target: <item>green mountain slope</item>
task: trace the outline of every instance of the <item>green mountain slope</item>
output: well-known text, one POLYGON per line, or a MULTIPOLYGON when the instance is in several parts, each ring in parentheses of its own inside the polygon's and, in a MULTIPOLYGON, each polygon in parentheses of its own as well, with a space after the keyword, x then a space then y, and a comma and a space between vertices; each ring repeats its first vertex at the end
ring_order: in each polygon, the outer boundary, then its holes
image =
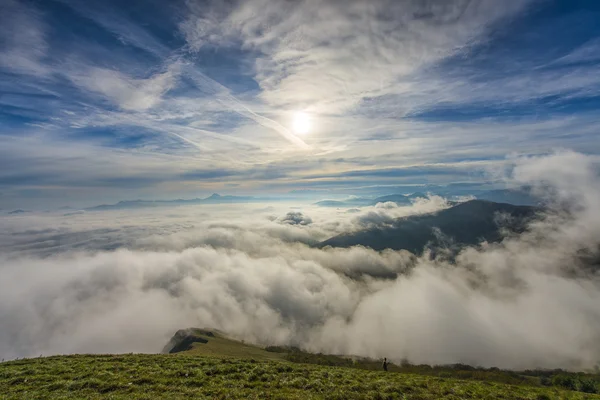
POLYGON ((599 395, 568 391, 551 387, 541 387, 436 377, 423 375, 376 371, 293 363, 282 361, 227 358, 181 354, 167 355, 131 355, 78 355, 19 360, 0 364, 0 398, 5 399, 69 399, 73 398, 98 399, 264 399, 466 399, 600 399, 599 395))
POLYGON ((184 352, 189 355, 199 356, 230 357, 246 359, 263 360, 280 360, 284 358, 285 353, 270 352, 260 347, 245 343, 229 338, 222 332, 212 329, 191 328, 177 331, 173 337, 165 347, 162 353, 177 353, 184 352))

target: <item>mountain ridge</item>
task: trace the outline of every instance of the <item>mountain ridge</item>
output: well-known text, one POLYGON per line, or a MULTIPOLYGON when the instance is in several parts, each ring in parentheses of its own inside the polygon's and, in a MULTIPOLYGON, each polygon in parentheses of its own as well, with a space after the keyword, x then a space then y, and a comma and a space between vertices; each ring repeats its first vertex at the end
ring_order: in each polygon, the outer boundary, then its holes
POLYGON ((341 234, 321 242, 316 247, 323 248, 328 246, 335 247, 349 247, 360 245, 378 250, 390 249, 397 250, 407 250, 415 254, 422 254, 426 249, 447 248, 456 250, 467 245, 476 245, 482 241, 495 242, 499 241, 505 236, 499 231, 501 227, 517 233, 522 232, 526 227, 527 222, 539 212, 541 208, 528 206, 520 206, 504 203, 497 203, 485 200, 470 200, 446 209, 432 213, 410 216, 396 219, 391 226, 368 228, 357 232, 341 234))
POLYGON ((431 196, 439 196, 450 199, 459 199, 465 196, 471 196, 478 200, 485 200, 500 203, 504 203, 521 206, 538 206, 544 203, 543 199, 535 195, 531 187, 524 186, 515 188, 487 190, 485 191, 474 191, 458 196, 441 189, 424 192, 416 192, 409 194, 400 194, 398 193, 379 196, 375 198, 363 197, 359 197, 342 200, 324 199, 313 204, 323 207, 335 207, 339 208, 373 206, 379 203, 390 202, 395 202, 398 206, 411 205, 416 198, 427 198, 431 196))
POLYGON ((264 199, 250 196, 221 195, 217 193, 213 193, 213 194, 205 198, 184 199, 164 200, 123 200, 113 204, 103 204, 83 209, 87 211, 96 211, 120 209, 125 209, 149 207, 153 207, 173 205, 200 204, 212 204, 235 203, 248 203, 265 201, 264 199))

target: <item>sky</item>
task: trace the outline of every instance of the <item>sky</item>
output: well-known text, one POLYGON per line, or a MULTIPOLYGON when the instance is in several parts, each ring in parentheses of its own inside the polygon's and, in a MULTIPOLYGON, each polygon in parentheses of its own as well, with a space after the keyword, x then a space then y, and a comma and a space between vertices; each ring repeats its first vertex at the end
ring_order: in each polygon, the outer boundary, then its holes
POLYGON ((346 1, 324 0, 288 1, 155 1, 0 0, 0 205, 1 209, 85 206, 128 199, 162 199, 206 197, 212 193, 275 196, 313 191, 322 196, 360 193, 362 189, 435 184, 503 185, 499 177, 518 158, 570 150, 596 158, 600 152, 597 128, 600 117, 600 3, 592 0, 402 0, 346 1))

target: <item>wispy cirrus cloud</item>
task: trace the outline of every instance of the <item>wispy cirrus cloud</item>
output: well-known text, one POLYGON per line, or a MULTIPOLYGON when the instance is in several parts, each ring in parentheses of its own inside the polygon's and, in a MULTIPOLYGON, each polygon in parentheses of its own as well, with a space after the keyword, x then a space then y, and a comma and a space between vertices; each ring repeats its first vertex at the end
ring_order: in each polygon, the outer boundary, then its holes
POLYGON ((492 1, 462 1, 440 2, 399 1, 351 2, 326 1, 274 2, 256 0, 237 4, 233 7, 217 3, 208 13, 204 4, 188 2, 193 15, 180 25, 192 49, 198 50, 204 47, 238 46, 257 53, 255 64, 255 76, 262 89, 261 98, 275 107, 296 107, 318 113, 331 113, 342 112, 358 105, 365 98, 381 96, 410 88, 411 76, 423 68, 447 57, 465 52, 485 38, 486 30, 493 24, 522 11, 530 2, 524 0, 501 5, 492 1))
POLYGON ((265 2, 195 2, 140 5, 134 1, 126 6, 111 2, 74 2, 66 0, 55 3, 4 2, 0 72, 0 132, 25 175, 12 170, 1 189, 15 200, 25 187, 41 194, 51 182, 38 162, 40 153, 56 166, 64 193, 81 186, 80 173, 106 183, 136 178, 140 184, 114 191, 116 199, 157 195, 165 185, 179 193, 209 193, 216 190, 286 190, 329 185, 349 191, 354 186, 476 181, 482 177, 478 169, 494 168, 515 151, 533 155, 562 147, 594 153, 600 151, 593 138, 600 83, 595 52, 598 33, 594 29, 595 7, 565 7, 570 11, 556 16, 546 2, 522 0, 503 4, 486 0, 337 2, 333 1, 265 2), (294 111, 303 110, 311 114, 313 128, 309 135, 301 136, 292 130, 294 111), (221 183, 200 179, 189 181, 194 171, 232 171, 221 183), (549 37, 552 25, 571 26, 576 22, 579 29, 568 37, 549 37), (91 166, 109 159, 120 166, 100 177, 91 166), (78 154, 84 146, 91 162, 74 165, 68 153, 78 154), (28 30, 9 28, 17 22, 28 30), (29 151, 33 143, 42 153, 29 151), (261 169, 280 173, 260 174, 261 169))
POLYGON ((174 62, 163 72, 158 72, 151 76, 145 79, 138 79, 129 77, 116 70, 112 70, 94 67, 82 69, 80 74, 70 74, 69 78, 80 88, 95 92, 104 96, 117 106, 122 109, 130 111, 143 111, 158 105, 162 99, 163 95, 174 86, 178 73, 178 65, 174 62))
POLYGON ((37 10, 23 4, 16 0, 5 0, 0 5, 0 36, 3 40, 0 46, 0 66, 4 69, 13 73, 20 73, 42 77, 49 74, 51 70, 45 66, 43 60, 47 53, 49 47, 44 35, 48 28, 43 21, 43 15, 37 10))

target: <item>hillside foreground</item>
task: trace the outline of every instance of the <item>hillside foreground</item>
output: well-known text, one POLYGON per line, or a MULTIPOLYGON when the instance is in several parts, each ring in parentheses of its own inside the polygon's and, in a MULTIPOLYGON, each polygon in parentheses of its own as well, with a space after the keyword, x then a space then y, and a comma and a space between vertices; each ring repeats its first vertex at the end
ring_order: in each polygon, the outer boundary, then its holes
POLYGON ((564 371, 547 375, 523 374, 495 369, 477 369, 466 366, 433 367, 410 365, 390 365, 389 373, 382 371, 378 361, 329 355, 307 353, 298 349, 274 347, 264 349, 228 338, 222 334, 192 328, 179 340, 192 338, 202 341, 186 344, 185 350, 174 354, 77 355, 44 357, 11 361, 0 363, 0 399, 66 399, 75 398, 98 399, 253 399, 492 399, 600 399, 600 394, 582 393, 582 383, 589 382, 596 386, 596 375, 569 374, 564 371))
POLYGON ((208 399, 425 399, 600 399, 598 395, 563 390, 551 387, 539 387, 437 377, 422 375, 294 363, 274 360, 261 360, 185 355, 76 355, 17 360, 0 364, 0 391, 3 399, 60 399, 75 398, 98 399, 186 399, 191 398, 208 399))

